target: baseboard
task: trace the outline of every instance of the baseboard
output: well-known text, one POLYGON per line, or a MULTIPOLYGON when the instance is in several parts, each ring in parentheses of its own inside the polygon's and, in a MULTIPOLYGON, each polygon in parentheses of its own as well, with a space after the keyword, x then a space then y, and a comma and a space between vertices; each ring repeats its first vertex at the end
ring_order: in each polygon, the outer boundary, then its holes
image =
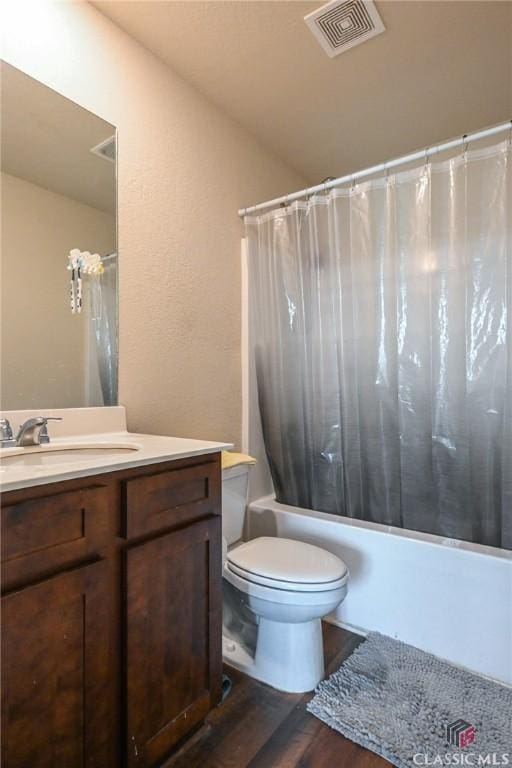
POLYGON ((365 629, 337 620, 332 614, 324 617, 323 621, 361 636, 364 637, 368 637, 369 631, 365 629))

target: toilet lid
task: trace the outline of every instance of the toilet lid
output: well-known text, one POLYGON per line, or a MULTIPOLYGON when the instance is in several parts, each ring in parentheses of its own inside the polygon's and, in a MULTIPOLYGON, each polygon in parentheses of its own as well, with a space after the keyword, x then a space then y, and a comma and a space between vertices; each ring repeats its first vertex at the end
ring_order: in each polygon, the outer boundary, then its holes
POLYGON ((301 591, 317 591, 333 589, 339 586, 345 581, 348 571, 347 567, 343 561, 331 553, 316 546, 289 539, 272 537, 261 537, 245 543, 230 551, 227 556, 228 568, 239 575, 253 581, 262 581, 267 584, 275 582, 276 588, 301 591))

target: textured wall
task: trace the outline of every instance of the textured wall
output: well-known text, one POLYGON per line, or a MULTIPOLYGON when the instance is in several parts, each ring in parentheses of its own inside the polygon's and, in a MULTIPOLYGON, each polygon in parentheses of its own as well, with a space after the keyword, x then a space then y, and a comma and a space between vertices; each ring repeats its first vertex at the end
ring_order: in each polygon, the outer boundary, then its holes
POLYGON ((87 3, 41 1, 28 9, 23 1, 2 5, 2 58, 117 125, 119 134, 120 367, 120 402, 128 407, 129 429, 239 442, 241 426, 240 327, 240 237, 243 232, 236 212, 240 206, 302 187, 305 182, 251 136, 87 3))

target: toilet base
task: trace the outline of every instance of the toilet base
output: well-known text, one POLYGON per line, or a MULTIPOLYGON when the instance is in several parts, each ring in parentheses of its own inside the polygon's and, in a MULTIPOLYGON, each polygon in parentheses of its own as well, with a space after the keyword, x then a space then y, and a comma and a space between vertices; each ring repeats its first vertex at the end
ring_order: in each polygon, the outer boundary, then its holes
POLYGON ((228 637, 223 637, 223 652, 224 662, 254 678, 284 692, 301 693, 314 690, 324 675, 323 645, 321 623, 320 619, 297 623, 283 623, 259 617, 255 658, 253 658, 240 644, 228 637))

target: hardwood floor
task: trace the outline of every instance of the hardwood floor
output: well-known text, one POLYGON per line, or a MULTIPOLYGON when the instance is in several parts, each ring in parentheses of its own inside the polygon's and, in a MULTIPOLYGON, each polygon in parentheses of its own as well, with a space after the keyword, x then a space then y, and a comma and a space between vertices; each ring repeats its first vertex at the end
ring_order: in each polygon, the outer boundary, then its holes
MULTIPOLYGON (((233 682, 232 691, 225 701, 210 713, 204 726, 165 764, 165 768, 389 768, 389 763, 341 736, 306 711, 306 705, 313 694, 287 694, 277 691, 226 666, 226 670, 233 682)), ((342 662, 363 639, 359 636, 328 624, 323 624, 326 675, 337 670, 342 662)))

